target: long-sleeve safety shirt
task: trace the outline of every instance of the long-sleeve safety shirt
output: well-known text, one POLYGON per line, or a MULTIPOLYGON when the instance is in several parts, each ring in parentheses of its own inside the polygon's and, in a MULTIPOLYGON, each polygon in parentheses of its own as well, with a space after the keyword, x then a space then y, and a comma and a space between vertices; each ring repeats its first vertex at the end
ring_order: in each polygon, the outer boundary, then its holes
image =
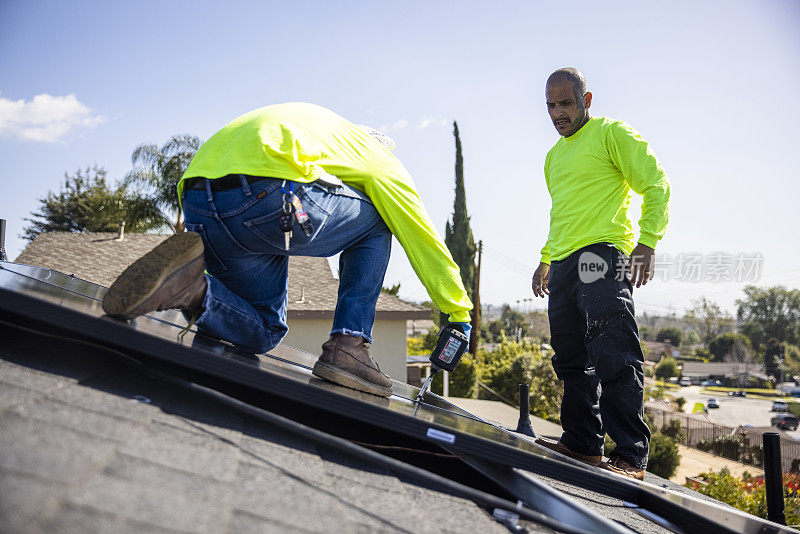
POLYGON ((548 189, 552 199, 548 240, 541 251, 541 263, 561 260, 583 247, 600 242, 609 242, 629 256, 636 244, 629 212, 632 190, 643 196, 639 242, 653 248, 665 233, 669 217, 670 183, 657 158, 639 134, 624 122, 602 117, 593 117, 579 130, 570 137, 561 137, 547 154, 544 171, 548 189))
POLYGON ((359 127, 327 109, 308 103, 285 103, 256 109, 230 122, 200 147, 178 185, 178 194, 181 199, 184 180, 197 177, 215 179, 231 174, 268 177, 308 183, 330 174, 366 194, 404 250, 414 270, 436 307, 449 315, 452 322, 468 322, 472 305, 462 283, 458 267, 427 213, 411 177, 400 161, 386 148, 359 127))

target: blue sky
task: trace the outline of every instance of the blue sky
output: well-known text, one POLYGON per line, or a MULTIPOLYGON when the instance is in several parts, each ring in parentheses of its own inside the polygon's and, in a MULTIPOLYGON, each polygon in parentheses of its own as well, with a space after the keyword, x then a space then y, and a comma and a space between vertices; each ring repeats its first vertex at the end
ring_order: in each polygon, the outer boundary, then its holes
MULTIPOLYGON (((673 190, 670 228, 656 251, 674 259, 688 255, 713 263, 714 253, 760 255, 759 284, 800 287, 800 250, 796 247, 800 220, 796 130, 800 109, 795 100, 800 88, 800 3, 792 1, 708 2, 572 2, 567 4, 528 2, 163 2, 59 2, 6 0, 0 3, 0 217, 8 219, 7 251, 12 260, 26 244, 17 237, 40 196, 58 188, 65 172, 97 163, 117 180, 130 170, 130 152, 142 142, 163 143, 172 134, 191 133, 205 139, 234 117, 260 106, 285 101, 309 101, 323 105, 356 122, 384 128, 397 142, 396 155, 407 165, 440 232, 452 211, 454 151, 451 122, 458 120, 463 144, 468 203, 474 234, 486 244, 482 277, 482 301, 498 305, 507 302, 543 308, 545 301, 530 302, 530 276, 547 233, 549 202, 542 171, 545 153, 558 138, 544 107, 543 84, 551 70, 572 65, 584 71, 594 96, 592 113, 626 120, 648 140, 671 178, 673 190)), ((732 311, 744 283, 678 280, 674 275, 636 292, 638 309, 661 313, 681 310, 703 294, 732 311)), ((401 296, 419 301, 427 298, 399 246, 395 247, 385 283, 401 282, 401 296)))

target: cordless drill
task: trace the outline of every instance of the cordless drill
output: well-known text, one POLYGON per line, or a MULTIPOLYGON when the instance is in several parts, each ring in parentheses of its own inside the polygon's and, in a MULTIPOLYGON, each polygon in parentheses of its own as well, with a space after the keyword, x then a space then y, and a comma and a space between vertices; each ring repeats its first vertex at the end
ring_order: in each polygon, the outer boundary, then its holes
POLYGON ((441 370, 449 372, 452 372, 467 349, 469 345, 469 338, 463 333, 459 327, 451 324, 446 326, 440 331, 438 341, 436 346, 429 358, 431 365, 431 373, 423 385, 418 394, 417 401, 422 400, 425 392, 429 389, 435 373, 441 370))

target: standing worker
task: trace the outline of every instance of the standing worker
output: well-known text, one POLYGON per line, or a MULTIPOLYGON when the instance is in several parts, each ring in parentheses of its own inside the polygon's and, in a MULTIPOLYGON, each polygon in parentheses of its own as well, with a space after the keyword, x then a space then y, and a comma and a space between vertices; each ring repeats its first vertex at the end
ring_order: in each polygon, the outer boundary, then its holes
POLYGON ((178 308, 195 321, 200 331, 254 352, 267 352, 276 346, 289 330, 286 321, 288 257, 292 255, 327 257, 341 252, 339 289, 332 329, 313 371, 316 376, 380 396, 392 395, 391 381, 369 354, 376 304, 389 260, 392 234, 397 237, 436 308, 450 315, 451 327, 469 336, 469 311, 473 308, 461 281, 459 270, 427 214, 409 173, 391 151, 395 143, 378 132, 352 123, 322 107, 305 103, 287 103, 260 108, 237 118, 211 137, 197 152, 178 185, 188 232, 170 237, 123 272, 109 289, 102 304, 107 314, 129 319, 156 310, 178 308))
POLYGON ((542 439, 536 442, 555 451, 628 477, 643 480, 648 458, 650 431, 643 419, 643 355, 640 346, 632 296, 633 286, 640 287, 653 278, 655 244, 663 237, 667 226, 670 189, 668 178, 647 143, 631 127, 621 121, 588 115, 593 97, 580 70, 565 67, 554 72, 546 82, 546 99, 549 116, 561 137, 547 154, 544 171, 552 203, 549 234, 531 283, 534 294, 543 297, 549 293, 549 317, 554 371, 565 386, 560 418, 564 432, 558 442, 542 439), (632 190, 643 196, 640 234, 637 246, 628 212, 632 190), (601 464, 605 433, 617 443, 608 462, 601 464))

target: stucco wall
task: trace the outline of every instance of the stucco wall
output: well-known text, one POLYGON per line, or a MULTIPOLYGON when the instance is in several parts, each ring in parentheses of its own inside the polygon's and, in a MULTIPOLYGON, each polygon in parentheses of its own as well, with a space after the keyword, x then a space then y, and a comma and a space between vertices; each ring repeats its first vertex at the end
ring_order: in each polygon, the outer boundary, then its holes
MULTIPOLYGON (((405 382, 406 378, 406 320, 376 320, 373 330, 373 343, 369 352, 378 363, 382 371, 390 375, 393 379, 405 382)), ((332 321, 328 319, 288 319, 289 332, 281 343, 315 354, 321 354, 321 344, 328 339, 332 321)))

